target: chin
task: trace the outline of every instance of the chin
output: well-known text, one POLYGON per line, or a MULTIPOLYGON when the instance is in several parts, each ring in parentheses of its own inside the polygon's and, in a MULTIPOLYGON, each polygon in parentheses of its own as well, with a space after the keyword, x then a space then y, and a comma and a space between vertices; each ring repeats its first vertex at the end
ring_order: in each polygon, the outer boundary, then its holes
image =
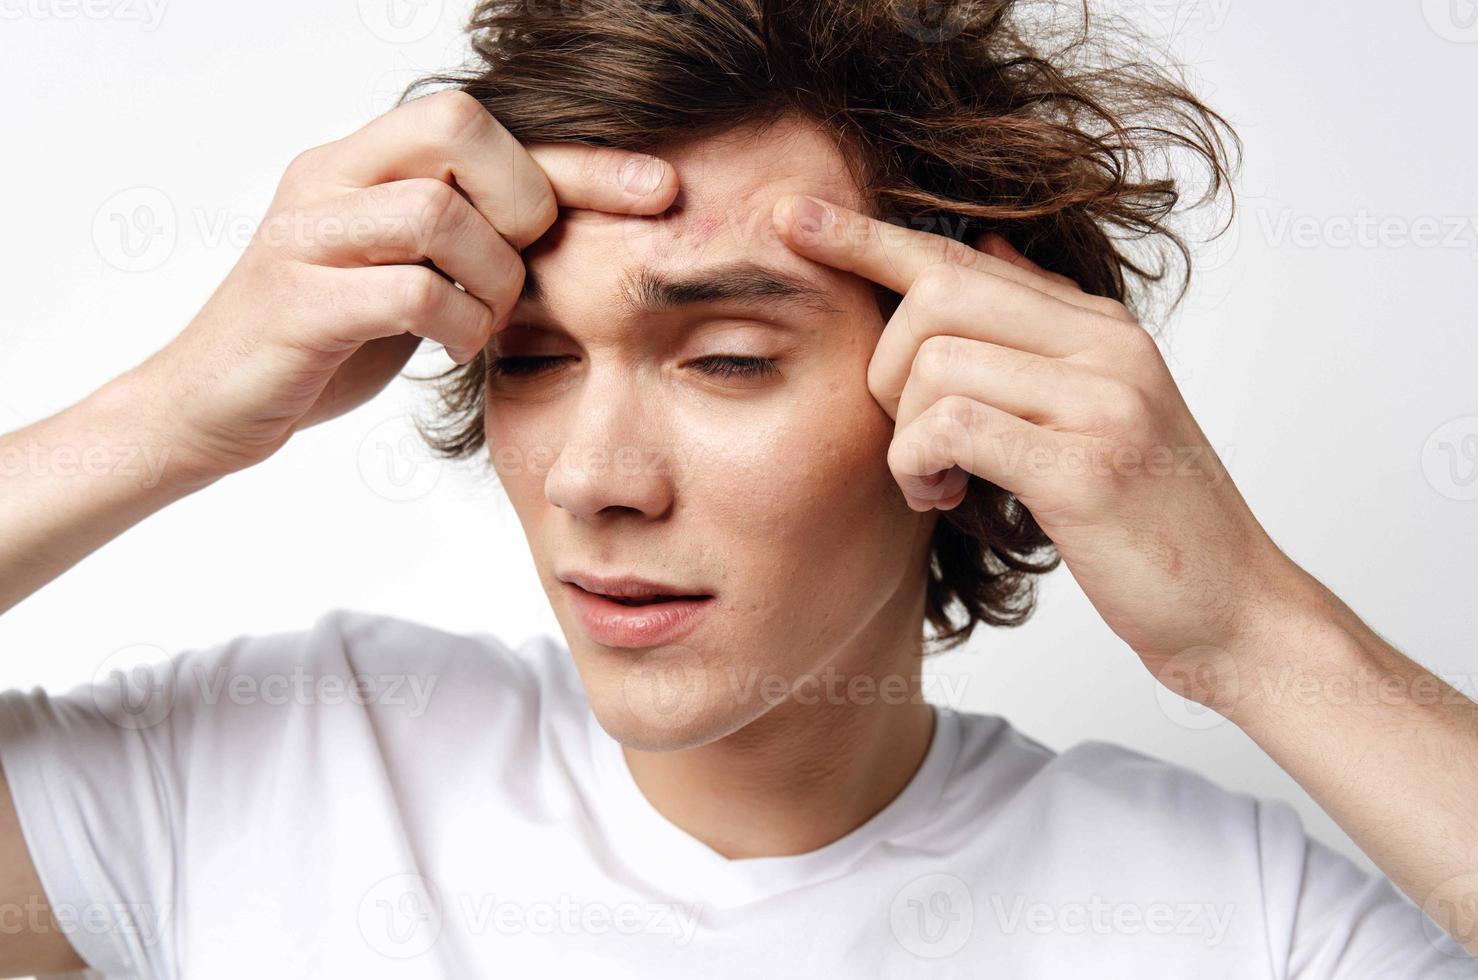
POLYGON ((586 688, 592 711, 602 728, 617 741, 634 750, 656 752, 677 751, 707 745, 747 725, 764 710, 750 711, 725 695, 726 691, 708 680, 707 673, 699 668, 683 668, 634 660, 586 688))

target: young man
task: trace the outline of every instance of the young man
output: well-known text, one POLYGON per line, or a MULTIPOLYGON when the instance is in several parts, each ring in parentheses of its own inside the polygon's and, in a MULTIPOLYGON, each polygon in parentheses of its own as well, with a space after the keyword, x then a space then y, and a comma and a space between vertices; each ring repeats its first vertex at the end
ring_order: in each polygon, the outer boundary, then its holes
POLYGON ((6 451, 53 444, 150 445, 169 453, 169 478, 14 476, 0 523, 0 608, 7 608, 160 506, 269 457, 296 429, 347 411, 376 393, 426 336, 452 353, 447 452, 487 451, 517 512, 564 635, 522 645, 341 609, 299 633, 235 637, 123 685, 0 695, 2 902, 19 924, 0 937, 0 964, 17 973, 92 967, 111 976, 602 976, 1417 977, 1478 975, 1474 962, 1415 908, 1472 937, 1478 741, 1474 707, 1391 648, 1270 542, 1214 457, 1126 298, 1119 258, 1099 224, 1130 221, 1159 185, 1098 182, 1086 130, 1049 126, 1040 96, 1082 100, 1073 78, 1004 69, 1014 38, 993 16, 925 28, 885 4, 823 3, 768 13, 738 0, 549 11, 485 6, 474 20, 488 69, 457 90, 414 101, 292 162, 256 241, 179 339, 76 406, 0 440, 6 451), (1306 837, 1289 807, 1227 792, 1186 771, 1097 742, 1055 756, 999 719, 927 704, 919 694, 923 640, 962 640, 976 623, 1020 622, 1050 547, 1155 676, 1239 723, 1343 825, 1391 879, 1369 875, 1306 837), (1258 681, 1276 669, 1327 684, 1376 683, 1407 697, 1280 702, 1258 681), (912 220, 943 202, 993 229, 963 244, 912 220), (244 682, 259 698, 219 697, 244 682))

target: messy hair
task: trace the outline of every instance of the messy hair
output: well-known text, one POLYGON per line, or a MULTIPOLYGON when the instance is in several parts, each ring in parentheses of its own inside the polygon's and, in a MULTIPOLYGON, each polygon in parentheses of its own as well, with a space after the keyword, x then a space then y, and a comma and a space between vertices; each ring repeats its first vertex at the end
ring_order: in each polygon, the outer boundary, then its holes
MULTIPOLYGON (((467 25, 474 59, 460 71, 422 78, 405 90, 402 102, 427 86, 455 86, 474 96, 517 140, 578 142, 642 152, 800 113, 843 147, 866 206, 875 218, 969 242, 991 230, 1043 267, 1073 278, 1089 293, 1121 301, 1154 331, 1149 309, 1174 266, 1182 272, 1166 313, 1183 299, 1190 281, 1191 251, 1171 219, 1233 193, 1230 145, 1240 154, 1240 141, 1222 116, 1205 106, 1132 28, 1071 2, 1013 0, 481 0, 467 25), (1179 161, 1207 174, 1204 194, 1190 201, 1179 161)), ((936 652, 960 645, 979 623, 1015 627, 1035 609, 1037 579, 1062 561, 1052 542, 1012 493, 972 475, 964 502, 941 515, 930 547, 925 636, 936 652)), ((427 380, 436 381, 439 422, 419 429, 433 451, 448 460, 474 457, 485 448, 485 354, 427 380)), ((900 297, 875 286, 886 318, 900 297)))

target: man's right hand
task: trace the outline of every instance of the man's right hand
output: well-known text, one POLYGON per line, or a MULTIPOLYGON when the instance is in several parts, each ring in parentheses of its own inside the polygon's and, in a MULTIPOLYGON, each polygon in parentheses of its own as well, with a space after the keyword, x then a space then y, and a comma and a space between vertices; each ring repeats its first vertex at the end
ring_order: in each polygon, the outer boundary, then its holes
MULTIPOLYGON (((506 321, 523 288, 525 272, 518 250, 538 239, 556 220, 560 206, 629 214, 660 214, 676 196, 677 173, 657 158, 570 143, 520 144, 470 95, 447 91, 397 107, 344 139, 303 152, 289 166, 260 229, 230 274, 183 332, 151 357, 71 408, 0 438, 0 458, 38 461, 6 476, 6 506, 0 509, 0 614, 131 525, 170 501, 272 455, 298 429, 344 413, 376 394, 395 376, 424 337, 442 343, 460 364, 471 360, 506 321), (168 483, 159 487, 122 467, 78 473, 75 459, 64 468, 59 453, 110 449, 142 446, 167 451, 168 483), (652 187, 629 189, 645 163, 655 168, 652 187)), ((82 961, 56 923, 23 837, 4 775, 0 772, 0 906, 38 909, 46 927, 7 936, 0 944, 0 975, 80 969, 82 961)))
POLYGON ((302 152, 288 167, 263 222, 239 261, 192 322, 173 340, 128 374, 129 386, 158 408, 158 435, 171 446, 171 468, 201 485, 269 458, 297 430, 340 415, 376 395, 398 373, 424 337, 440 342, 458 364, 471 360, 506 321, 523 288, 524 268, 519 252, 552 226, 561 206, 628 214, 657 214, 668 208, 677 191, 674 168, 655 157, 573 143, 519 144, 474 97, 453 89, 403 104, 340 140, 302 152))

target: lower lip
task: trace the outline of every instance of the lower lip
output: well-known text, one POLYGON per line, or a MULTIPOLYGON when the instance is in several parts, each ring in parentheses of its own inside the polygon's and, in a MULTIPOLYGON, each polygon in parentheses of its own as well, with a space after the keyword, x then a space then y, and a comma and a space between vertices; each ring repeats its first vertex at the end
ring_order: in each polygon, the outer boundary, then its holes
POLYGON ((708 610, 714 598, 672 600, 640 606, 629 606, 589 592, 571 583, 564 583, 584 630, 596 641, 607 646, 622 648, 647 648, 676 640, 691 630, 708 610))

